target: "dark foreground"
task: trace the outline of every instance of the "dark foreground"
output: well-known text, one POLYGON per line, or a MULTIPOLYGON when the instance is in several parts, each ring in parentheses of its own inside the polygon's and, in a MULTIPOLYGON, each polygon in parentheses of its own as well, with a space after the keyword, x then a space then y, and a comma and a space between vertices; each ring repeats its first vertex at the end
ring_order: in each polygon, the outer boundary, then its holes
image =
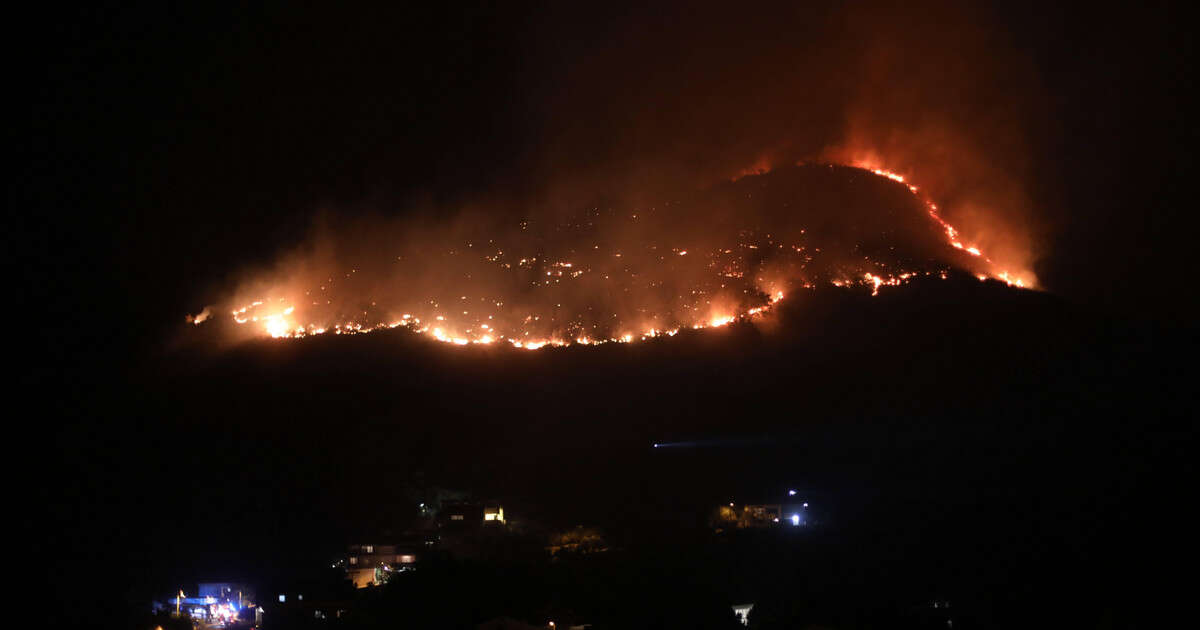
MULTIPOLYGON (((836 291, 803 294, 782 304, 779 326, 742 326, 637 345, 530 352, 449 348, 401 333, 248 345, 215 354, 189 349, 150 359, 133 371, 94 375, 96 391, 60 434, 62 490, 46 501, 68 542, 46 557, 61 594, 53 613, 71 620, 145 626, 149 601, 191 581, 241 579, 261 585, 260 600, 297 584, 353 604, 341 627, 470 627, 503 616, 532 624, 594 623, 594 628, 732 627, 731 604, 755 602, 751 627, 947 627, 1114 627, 1145 624, 1171 606, 1167 574, 1177 553, 1190 452, 1186 394, 1171 366, 1172 331, 1103 319, 1050 296, 954 277, 869 296, 836 291), (439 552, 383 588, 345 591, 328 561, 363 533, 405 528, 417 514, 413 489, 437 485, 500 500, 520 530, 467 557, 439 552), (707 517, 721 503, 765 501, 792 487, 811 500, 815 523, 807 527, 714 534, 707 517), (607 551, 550 560, 543 535, 580 525, 603 530, 607 551), (655 449, 653 442, 689 444, 655 449)), ((279 614, 266 625, 302 625, 279 614)))

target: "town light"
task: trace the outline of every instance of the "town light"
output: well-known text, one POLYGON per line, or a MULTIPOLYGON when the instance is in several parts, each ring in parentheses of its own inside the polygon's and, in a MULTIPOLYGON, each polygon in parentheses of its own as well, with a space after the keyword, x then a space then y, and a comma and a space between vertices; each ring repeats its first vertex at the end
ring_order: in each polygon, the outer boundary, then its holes
POLYGON ((797 527, 800 523, 800 516, 797 514, 793 514, 791 517, 792 524, 797 527))

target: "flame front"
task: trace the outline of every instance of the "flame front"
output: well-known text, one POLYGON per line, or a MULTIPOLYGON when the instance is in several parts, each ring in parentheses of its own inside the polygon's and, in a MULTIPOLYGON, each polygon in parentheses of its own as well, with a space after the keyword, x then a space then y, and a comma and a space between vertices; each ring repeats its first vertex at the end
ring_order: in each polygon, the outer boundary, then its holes
MULTIPOLYGON (((983 258, 989 265, 994 266, 990 258, 983 255, 979 247, 972 245, 964 245, 958 231, 939 215, 937 206, 931 199, 925 198, 921 200, 926 207, 929 215, 943 230, 950 245, 973 256, 983 258)), ((878 175, 906 185, 910 192, 919 196, 919 188, 906 182, 905 177, 893 172, 877 168, 868 168, 864 166, 858 166, 878 175)), ((990 276, 984 274, 982 279, 990 278, 1003 281, 1011 286, 1025 288, 1026 284, 1024 279, 1003 269, 990 276)))

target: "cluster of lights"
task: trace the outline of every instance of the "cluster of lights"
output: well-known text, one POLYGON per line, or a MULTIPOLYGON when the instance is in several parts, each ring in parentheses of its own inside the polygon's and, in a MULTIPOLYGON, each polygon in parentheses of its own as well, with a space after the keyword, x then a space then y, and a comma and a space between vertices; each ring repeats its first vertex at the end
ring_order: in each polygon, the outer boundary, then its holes
MULTIPOLYGON (((799 526, 804 520, 800 512, 795 512, 786 519, 794 526, 799 526)), ((793 497, 797 495, 797 491, 794 489, 789 489, 787 493, 789 497, 793 497)), ((808 502, 802 502, 801 507, 802 511, 810 507, 808 502)), ((736 503, 731 501, 728 505, 731 508, 736 507, 736 503)), ((779 523, 781 520, 777 517, 772 519, 774 523, 779 523)), ((655 448, 659 445, 655 444, 655 448)))
MULTIPOLYGON (((203 605, 193 606, 187 611, 192 618, 227 625, 237 621, 240 611, 238 602, 228 601, 219 602, 214 596, 203 597, 203 605)), ((183 610, 182 605, 186 596, 181 588, 178 593, 176 599, 176 614, 181 614, 183 610)))

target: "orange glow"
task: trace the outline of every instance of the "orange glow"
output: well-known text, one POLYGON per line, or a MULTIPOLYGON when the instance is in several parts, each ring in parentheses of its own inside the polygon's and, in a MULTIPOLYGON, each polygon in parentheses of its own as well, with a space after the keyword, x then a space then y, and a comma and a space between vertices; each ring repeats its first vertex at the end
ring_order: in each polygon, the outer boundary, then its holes
MULTIPOLYGON (((638 320, 612 313, 612 323, 601 327, 581 325, 571 312, 561 316, 563 304, 521 305, 515 318, 509 294, 461 295, 456 287, 452 298, 420 299, 421 292, 403 306, 406 312, 367 311, 376 303, 364 298, 361 310, 342 309, 335 315, 313 316, 330 302, 335 276, 323 277, 306 292, 281 290, 228 311, 236 325, 246 325, 257 336, 276 338, 302 338, 331 332, 338 335, 370 333, 381 329, 404 328, 443 343, 461 346, 501 344, 527 350, 578 345, 593 346, 612 343, 630 343, 675 335, 682 329, 704 330, 766 318, 785 295, 778 286, 813 289, 822 284, 848 289, 869 290, 873 297, 885 288, 899 286, 919 277, 947 277, 948 268, 913 270, 869 260, 858 267, 840 267, 827 274, 784 281, 771 281, 768 273, 781 280, 789 275, 747 266, 737 255, 761 256, 763 251, 782 251, 797 256, 806 256, 805 242, 742 239, 715 250, 658 243, 654 255, 665 269, 676 269, 699 263, 722 283, 737 288, 734 296, 703 286, 678 288, 678 302, 666 314, 650 308, 638 309, 638 320)), ((504 258, 505 249, 491 243, 484 252, 478 243, 470 243, 468 249, 507 274, 522 270, 532 279, 525 286, 540 287, 586 281, 591 278, 610 280, 605 268, 600 268, 576 251, 568 262, 538 253, 538 257, 504 258)), ((980 280, 996 279, 1016 288, 1032 284, 1013 271, 998 269, 985 253, 940 216, 937 206, 904 176, 881 168, 854 166, 900 184, 920 199, 948 246, 980 260, 971 269, 980 280)), ((594 245, 597 255, 609 260, 623 254, 594 245)), ((211 318, 209 309, 187 319, 195 326, 211 318)), ((743 174, 761 174, 770 170, 766 164, 757 164, 743 174)), ((629 288, 612 280, 605 290, 628 292, 629 288)))
MULTIPOLYGON (((991 265, 992 261, 984 255, 979 247, 975 245, 964 245, 959 238, 959 232, 939 215, 937 205, 930 200, 924 199, 924 204, 930 217, 943 228, 950 245, 956 249, 962 250, 973 256, 982 258, 991 265)), ((990 278, 1000 280, 1011 286, 1023 288, 1027 285, 1024 280, 1012 272, 1005 270, 1001 270, 990 276, 983 274, 976 274, 982 281, 990 278)), ((855 166, 900 183, 905 183, 905 177, 893 172, 878 168, 874 168, 860 163, 855 166)), ((916 186, 908 185, 908 189, 916 196, 919 190, 916 186)))

